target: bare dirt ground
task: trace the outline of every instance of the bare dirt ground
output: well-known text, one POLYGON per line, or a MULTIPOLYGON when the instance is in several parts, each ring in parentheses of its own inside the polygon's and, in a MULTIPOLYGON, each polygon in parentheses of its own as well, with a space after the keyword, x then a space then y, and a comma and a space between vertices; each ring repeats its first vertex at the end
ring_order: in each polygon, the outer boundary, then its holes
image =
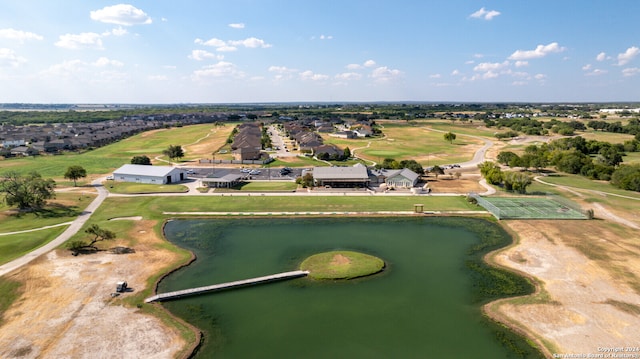
MULTIPOLYGON (((475 175, 463 175, 458 180, 455 176, 445 175, 440 175, 437 180, 432 176, 428 177, 428 184, 433 193, 455 193, 466 194, 470 192, 475 192, 480 193, 487 190, 478 183, 481 178, 479 174, 475 175)), ((453 173, 457 171, 456 170, 446 170, 448 174, 449 172, 453 173)))
MULTIPOLYGON (((505 322, 526 333, 540 343, 545 343, 549 350, 546 355, 561 354, 602 354, 602 348, 637 346, 640 340, 640 282, 636 273, 640 273, 640 248, 637 235, 630 229, 608 224, 601 220, 583 221, 502 221, 509 230, 517 234, 520 243, 491 256, 493 262, 537 278, 540 282, 541 294, 533 298, 508 299, 489 304, 484 308, 490 316, 505 322)), ((640 355, 639 350, 632 353, 640 355)))
MULTIPOLYGON (((72 256, 69 251, 59 249, 39 258, 33 263, 8 275, 7 278, 24 282, 24 294, 5 313, 0 331, 0 358, 109 358, 118 357, 141 358, 173 358, 186 344, 176 329, 168 327, 155 317, 141 312, 137 309, 123 305, 122 299, 135 294, 146 286, 146 279, 156 273, 166 270, 167 264, 176 260, 176 255, 157 246, 160 240, 152 233, 153 221, 137 221, 130 235, 135 237, 134 253, 118 255, 103 251, 93 254, 72 256), (111 298, 116 282, 125 279, 133 290, 115 298, 111 298)), ((109 243, 109 244, 127 246, 127 241, 109 243)))
POLYGON ((337 266, 342 265, 347 265, 351 263, 351 260, 347 257, 341 254, 336 254, 332 259, 331 265, 337 266))

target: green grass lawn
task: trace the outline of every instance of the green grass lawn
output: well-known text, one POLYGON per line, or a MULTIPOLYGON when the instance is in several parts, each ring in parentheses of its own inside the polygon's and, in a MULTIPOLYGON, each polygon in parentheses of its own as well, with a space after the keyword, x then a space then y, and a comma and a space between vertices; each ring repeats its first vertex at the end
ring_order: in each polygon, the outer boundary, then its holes
POLYGON ((380 272, 384 268, 385 264, 382 259, 362 253, 349 251, 331 251, 310 256, 303 261, 300 266, 301 270, 310 271, 309 276, 315 279, 351 279, 366 276, 380 272))
MULTIPOLYGON (((233 188, 233 190, 247 191, 251 192, 252 191, 293 191, 297 188, 297 184, 295 182, 287 181, 288 182, 280 181, 262 181, 258 182, 247 182, 242 184, 236 188, 233 188)), ((216 189, 217 192, 221 189, 216 189)))
POLYGON ((67 167, 74 165, 79 165, 86 169, 88 174, 105 174, 110 172, 124 164, 129 163, 132 157, 138 155, 146 155, 151 158, 162 155, 162 151, 170 145, 182 145, 192 143, 206 135, 211 130, 212 124, 202 124, 168 129, 164 129, 142 133, 112 144, 82 153, 66 153, 59 155, 47 155, 25 158, 18 158, 0 161, 2 172, 13 170, 23 173, 31 171, 37 171, 44 177, 62 178, 67 167))
POLYGON ((140 194, 163 193, 183 193, 188 192, 188 188, 186 186, 178 184, 170 184, 162 185, 148 184, 124 182, 110 181, 106 181, 104 184, 107 189, 112 193, 125 194, 140 194))
POLYGON ((44 245, 54 239, 64 231, 69 226, 62 226, 49 229, 25 233, 2 236, 0 236, 0 264, 6 263, 44 245))
POLYGON ((549 183, 590 190, 600 191, 622 195, 640 198, 640 193, 636 192, 619 189, 604 181, 600 181, 590 180, 582 176, 566 174, 558 174, 552 176, 542 177, 541 180, 549 183))
POLYGON ((22 283, 15 281, 10 280, 4 277, 0 277, 0 293, 3 293, 0 296, 0 325, 2 325, 3 314, 6 309, 20 296, 22 283))
POLYGON ((630 152, 623 156, 623 164, 636 164, 640 163, 640 152, 630 152))
POLYGON ((386 137, 383 138, 345 139, 323 136, 326 143, 334 144, 342 148, 349 147, 353 152, 355 148, 358 156, 367 160, 380 163, 386 158, 392 158, 399 161, 413 159, 425 166, 440 164, 463 162, 471 159, 475 150, 482 145, 482 141, 464 136, 459 136, 451 143, 444 140, 443 133, 428 130, 427 126, 420 122, 416 123, 384 122, 382 131, 386 137))
POLYGON ((10 208, 4 204, 4 200, 0 198, 0 233, 20 231, 43 227, 71 221, 73 221, 95 197, 95 195, 71 193, 56 193, 56 199, 50 202, 40 212, 27 212, 21 213, 12 211, 8 212, 10 208))

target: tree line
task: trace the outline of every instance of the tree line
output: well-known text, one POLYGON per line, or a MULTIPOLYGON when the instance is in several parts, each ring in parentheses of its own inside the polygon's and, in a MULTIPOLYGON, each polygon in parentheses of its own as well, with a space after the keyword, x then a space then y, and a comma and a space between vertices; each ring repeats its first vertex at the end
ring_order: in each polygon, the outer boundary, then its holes
MULTIPOLYGON (((539 171, 548 166, 553 166, 556 170, 567 173, 581 175, 590 179, 610 181, 613 185, 623 189, 640 191, 640 165, 623 165, 623 156, 628 152, 640 152, 640 134, 633 139, 626 141, 622 144, 612 144, 607 142, 594 140, 586 140, 580 136, 558 139, 546 144, 526 146, 523 154, 519 155, 510 151, 503 151, 498 154, 497 159, 498 163, 511 167, 520 167, 526 169, 534 169, 539 171)), ((485 172, 490 176, 486 180, 492 184, 493 176, 500 177, 493 168, 486 168, 485 172)))

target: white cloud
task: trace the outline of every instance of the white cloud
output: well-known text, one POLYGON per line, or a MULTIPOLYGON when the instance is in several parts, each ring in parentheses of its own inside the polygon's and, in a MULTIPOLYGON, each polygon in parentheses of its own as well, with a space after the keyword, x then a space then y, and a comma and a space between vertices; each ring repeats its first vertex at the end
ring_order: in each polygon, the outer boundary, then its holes
POLYGON ((119 5, 108 6, 102 9, 90 12, 90 19, 101 22, 127 26, 147 24, 151 24, 152 20, 145 12, 129 4, 117 4, 119 5))
POLYGON ((376 64, 377 63, 373 60, 367 60, 363 65, 363 66, 368 67, 374 67, 376 64))
POLYGON ((26 62, 26 59, 17 55, 14 50, 6 48, 0 48, 0 68, 5 67, 17 67, 26 62))
POLYGON ((329 76, 321 74, 317 74, 309 70, 300 73, 299 75, 302 80, 321 81, 327 80, 329 76))
POLYGON ((486 10, 483 6, 482 8, 471 14, 469 17, 482 19, 490 21, 491 20, 495 17, 499 16, 501 14, 499 11, 493 10, 486 10))
POLYGON ((627 68, 622 70, 623 76, 628 77, 637 76, 635 75, 640 75, 640 68, 636 68, 627 68))
POLYGON ((232 23, 228 25, 228 26, 235 29, 243 29, 245 28, 245 24, 243 23, 232 23))
POLYGON ((218 47, 226 46, 226 41, 215 38, 212 38, 212 39, 205 41, 201 39, 196 39, 194 42, 197 44, 203 45, 207 46, 218 47))
POLYGON ((197 45, 198 44, 206 46, 216 47, 216 51, 223 52, 228 52, 237 51, 238 47, 253 48, 269 48, 273 46, 266 43, 264 40, 253 37, 251 37, 243 40, 235 40, 225 41, 217 38, 213 38, 209 40, 205 41, 199 38, 194 41, 197 45))
POLYGON ((370 76, 377 82, 387 82, 396 79, 403 73, 399 70, 395 69, 391 69, 386 66, 382 66, 384 67, 379 67, 373 70, 370 76))
POLYGON ((429 78, 436 79, 438 79, 442 77, 442 75, 440 74, 433 74, 429 75, 429 78))
POLYGON ((269 72, 284 73, 290 73, 297 72, 297 70, 295 69, 291 69, 284 66, 270 66, 268 69, 269 72))
POLYGON ((477 65, 474 67, 474 71, 484 72, 487 71, 494 71, 503 69, 509 67, 510 64, 509 61, 505 61, 501 63, 481 63, 477 65))
POLYGON ((346 81, 359 80, 362 78, 362 74, 357 73, 353 72, 346 72, 336 75, 335 78, 337 79, 346 81))
POLYGON ((640 55, 640 48, 634 46, 629 48, 623 53, 619 54, 617 58, 618 60, 618 66, 622 66, 628 63, 634 59, 639 53, 640 55))
POLYGON ((453 76, 457 76, 461 75, 461 72, 458 70, 456 69, 452 71, 451 75, 453 76))
POLYGON ((519 68, 520 67, 525 67, 529 65, 528 61, 516 61, 515 63, 515 67, 519 68))
POLYGON ((112 29, 109 33, 108 31, 106 34, 103 35, 123 36, 127 34, 128 32, 128 30, 120 26, 120 27, 112 29))
POLYGON ((559 46, 558 42, 554 42, 547 45, 539 45, 533 50, 518 50, 513 53, 509 58, 511 60, 526 60, 544 57, 545 56, 551 53, 556 53, 563 52, 566 48, 559 46))
POLYGON ((607 57, 605 52, 603 52, 599 53, 596 57, 596 60, 601 62, 602 61, 603 61, 608 58, 607 57))
POLYGON ((59 40, 55 45, 62 48, 71 49, 93 48, 94 49, 103 49, 102 35, 95 33, 82 33, 78 34, 70 34, 60 35, 59 40))
POLYGON ((189 58, 198 61, 203 61, 207 59, 213 59, 220 60, 224 59, 224 55, 217 55, 209 52, 205 50, 192 50, 191 54, 187 57, 189 58))
POLYGON ((16 30, 12 28, 8 28, 6 29, 0 29, 0 38, 8 39, 12 40, 16 40, 22 43, 28 40, 43 40, 43 36, 30 32, 20 31, 22 30, 16 30))
POLYGON ((244 77, 244 73, 238 70, 236 65, 232 63, 228 62, 221 61, 216 64, 210 65, 204 67, 199 70, 194 71, 192 78, 195 80, 204 80, 208 78, 218 78, 229 77, 240 78, 244 77))
POLYGON ((273 46, 264 42, 266 41, 253 37, 251 37, 243 40, 228 41, 229 45, 234 46, 242 46, 248 48, 269 48, 273 46))
POLYGON ((95 62, 91 64, 98 67, 112 66, 119 67, 125 66, 123 65, 125 64, 117 60, 113 60, 109 59, 106 57, 101 57, 95 62))
POLYGON ((603 75, 609 72, 606 70, 598 69, 594 69, 585 74, 587 76, 596 76, 603 75))
POLYGON ((547 75, 541 74, 536 74, 534 77, 535 79, 540 80, 545 80, 547 77, 547 75))
POLYGON ((496 78, 500 75, 499 74, 495 72, 490 70, 490 71, 485 72, 482 74, 477 74, 471 77, 471 81, 481 80, 485 80, 489 79, 496 78))
POLYGON ((591 69, 592 67, 592 65, 591 64, 587 64, 588 65, 584 65, 582 68, 582 70, 587 71, 591 69))
POLYGON ((167 81, 168 79, 169 78, 165 75, 150 75, 146 78, 151 81, 167 81))
POLYGON ((86 63, 80 60, 67 60, 62 63, 52 65, 40 74, 47 76, 60 77, 69 77, 85 70, 86 70, 86 63))
POLYGON ((347 69, 352 70, 358 70, 363 68, 363 66, 359 64, 348 64, 346 67, 347 69))
POLYGON ((320 35, 319 39, 320 38, 322 40, 329 40, 333 39, 333 36, 331 35, 320 35))

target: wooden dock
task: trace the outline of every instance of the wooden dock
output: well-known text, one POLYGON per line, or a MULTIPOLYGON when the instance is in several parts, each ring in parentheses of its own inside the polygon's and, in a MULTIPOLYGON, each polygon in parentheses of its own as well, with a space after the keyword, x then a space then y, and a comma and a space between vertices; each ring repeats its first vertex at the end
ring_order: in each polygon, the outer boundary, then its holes
POLYGON ((283 280, 301 277, 308 275, 309 271, 302 271, 298 270, 298 271, 285 272, 271 275, 254 278, 218 284, 170 292, 155 295, 146 299, 145 298, 145 303, 168 300, 209 292, 218 291, 234 288, 257 284, 283 280))

